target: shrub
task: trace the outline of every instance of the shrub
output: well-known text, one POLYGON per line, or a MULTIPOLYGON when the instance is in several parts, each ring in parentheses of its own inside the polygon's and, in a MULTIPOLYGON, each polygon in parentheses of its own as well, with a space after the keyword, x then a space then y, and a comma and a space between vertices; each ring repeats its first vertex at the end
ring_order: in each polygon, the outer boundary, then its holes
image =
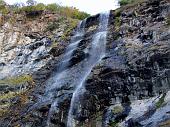
POLYGON ((12 5, 6 6, 6 3, 2 0, 0 0, 0 13, 6 14, 11 11, 18 14, 21 13, 25 12, 30 14, 34 14, 34 12, 45 11, 45 10, 50 12, 57 13, 65 17, 69 17, 70 18, 82 20, 87 17, 90 16, 90 15, 84 12, 82 12, 77 9, 73 7, 62 6, 58 4, 54 3, 46 5, 45 5, 42 3, 37 3, 36 1, 32 0, 28 0, 27 2, 27 6, 26 6, 22 3, 17 3, 12 5))
POLYGON ((55 3, 51 3, 53 4, 48 4, 46 7, 47 10, 54 12, 58 11, 58 13, 61 9, 60 5, 59 5, 55 3))
POLYGON ((42 3, 38 3, 35 7, 36 10, 45 10, 46 6, 42 3))
POLYGON ((58 28, 59 26, 58 22, 51 22, 53 23, 49 23, 46 29, 46 31, 52 31, 58 28))
POLYGON ((115 114, 121 113, 123 111, 123 107, 118 105, 116 106, 112 109, 112 112, 115 114))
POLYGON ((0 13, 5 14, 7 14, 9 11, 9 9, 6 5, 5 1, 1 0, 0 1, 0 13))
POLYGON ((123 6, 134 2, 136 0, 120 0, 119 2, 120 6, 123 6))
POLYGON ((18 85, 22 83, 29 82, 33 82, 33 80, 31 76, 29 75, 20 75, 22 76, 7 78, 9 79, 0 80, 0 84, 7 84, 18 85))
POLYGON ((157 109, 161 107, 163 105, 166 94, 164 93, 162 96, 155 105, 157 109))
POLYGON ((169 27, 170 25, 170 16, 169 18, 170 14, 169 13, 167 20, 166 18, 166 22, 169 27))
POLYGON ((115 20, 115 30, 119 30, 121 25, 121 18, 120 17, 116 17, 115 20))
POLYGON ((67 38, 71 33, 73 29, 77 26, 78 20, 75 20, 70 18, 69 20, 69 24, 66 28, 64 33, 63 34, 61 38, 64 40, 68 39, 67 38))
POLYGON ((113 120, 113 122, 112 120, 109 124, 109 127, 119 127, 117 122, 113 120))

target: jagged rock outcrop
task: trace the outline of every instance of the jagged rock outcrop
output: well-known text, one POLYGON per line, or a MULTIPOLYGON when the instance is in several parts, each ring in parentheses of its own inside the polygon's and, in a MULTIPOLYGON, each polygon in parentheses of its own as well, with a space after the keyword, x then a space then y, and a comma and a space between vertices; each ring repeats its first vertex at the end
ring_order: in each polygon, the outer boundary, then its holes
MULTIPOLYGON (((80 108, 79 109, 74 116, 77 126, 104 127, 115 127, 119 126, 126 127, 169 127, 170 117, 170 31, 170 27, 168 22, 170 13, 170 0, 147 0, 138 2, 137 4, 125 6, 110 12, 107 37, 106 52, 105 56, 91 71, 84 83, 85 90, 79 97, 79 102, 74 105, 80 108)), ((26 126, 41 127, 49 125, 51 127, 65 127, 67 124, 67 118, 70 106, 72 95, 76 86, 70 82, 81 72, 75 71, 77 66, 86 60, 90 55, 85 49, 90 45, 93 38, 92 35, 98 31, 100 16, 99 14, 86 19, 85 32, 75 51, 74 50, 69 63, 68 68, 71 69, 72 74, 67 74, 72 76, 69 83, 63 79, 62 83, 57 83, 62 86, 46 89, 55 82, 55 73, 64 61, 63 62, 64 50, 69 43, 61 44, 51 48, 49 40, 45 37, 39 39, 20 47, 16 47, 15 59, 8 57, 4 57, 9 59, 4 62, 0 63, 2 78, 5 77, 5 71, 8 76, 13 74, 14 76, 19 73, 28 74, 32 74, 31 79, 28 75, 15 79, 0 80, 0 84, 4 84, 0 92, 4 92, 15 91, 16 87, 9 87, 10 83, 15 81, 20 90, 25 90, 24 86, 29 90, 23 93, 21 98, 21 96, 6 100, 2 99, 2 101, 6 107, 7 105, 6 101, 10 101, 15 104, 9 106, 9 111, 16 111, 10 115, 11 112, 2 115, 3 121, 2 126, 10 125, 13 126, 26 126), (26 102, 21 101, 24 93, 27 95, 26 102), (49 99, 46 93, 55 94, 49 99), (18 82, 19 79, 24 77, 25 81, 18 82), (57 99, 57 104, 53 103, 57 99), (11 71, 9 66, 12 66, 11 71)), ((57 38, 62 36, 56 34, 57 38)), ((81 70, 81 67, 76 70, 81 70)))
POLYGON ((58 62, 61 58, 61 56, 65 49, 68 44, 70 36, 69 33, 65 33, 65 30, 71 30, 75 28, 74 24, 76 24, 77 20, 68 19, 66 18, 62 20, 64 22, 60 22, 60 16, 53 14, 47 13, 41 15, 41 16, 37 17, 33 20, 22 15, 9 15, 6 17, 4 17, 0 32, 0 99, 0 116, 6 120, 0 122, 2 126, 7 126, 10 119, 15 118, 15 115, 21 112, 22 108, 29 103, 33 103, 37 97, 34 97, 34 93, 39 94, 44 90, 41 84, 47 80, 50 75, 52 71, 54 71, 56 66, 58 62), (18 21, 9 22, 8 18, 13 18, 18 21), (67 37, 61 36, 67 34, 69 35, 67 37), (58 24, 56 28, 56 24, 53 24, 54 22, 58 24), (50 31, 45 31, 50 28, 50 31), (51 30, 51 26, 53 27, 51 30), (11 117, 7 116, 10 115, 11 117), (12 111, 15 110, 15 112, 12 111))

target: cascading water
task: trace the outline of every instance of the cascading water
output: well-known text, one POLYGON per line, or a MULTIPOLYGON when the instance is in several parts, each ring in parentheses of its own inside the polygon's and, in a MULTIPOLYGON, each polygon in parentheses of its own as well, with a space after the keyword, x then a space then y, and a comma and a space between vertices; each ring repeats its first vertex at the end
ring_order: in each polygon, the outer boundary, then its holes
POLYGON ((66 69, 67 65, 68 67, 69 61, 70 59, 74 50, 75 50, 82 39, 85 31, 84 28, 85 30, 86 19, 82 21, 81 21, 77 27, 75 35, 71 38, 71 44, 67 47, 64 55, 62 59, 62 62, 60 64, 60 66, 59 66, 57 71, 58 73, 65 69, 66 69))
MULTIPOLYGON (((67 125, 69 127, 74 127, 74 115, 73 110, 77 109, 77 108, 74 104, 78 102, 79 102, 79 95, 84 92, 84 83, 87 77, 90 73, 93 67, 104 57, 105 53, 106 38, 107 32, 107 27, 109 15, 109 13, 104 13, 106 14, 100 14, 100 17, 99 26, 96 33, 92 36, 92 42, 88 44, 84 50, 79 47, 79 45, 84 38, 86 22, 86 20, 83 20, 78 27, 77 30, 76 34, 72 37, 71 42, 71 43, 67 48, 65 53, 61 59, 61 61, 57 70, 47 81, 45 94, 44 95, 40 97, 40 101, 31 108, 35 108, 38 106, 45 104, 51 104, 50 111, 49 109, 47 121, 47 126, 51 127, 51 119, 55 114, 60 112, 59 104, 65 99, 69 98, 69 97, 73 92, 72 100, 71 98, 71 103, 68 116, 67 125), (75 56, 74 51, 79 52, 79 51, 84 53, 85 55, 88 54, 84 59, 80 58, 82 60, 76 64, 75 65, 70 67, 69 65, 71 61, 71 59, 75 56), (74 89, 74 92, 70 91, 74 89)), ((60 121, 63 122, 63 117, 61 117, 60 121)))
POLYGON ((83 38, 85 30, 83 29, 85 29, 86 19, 82 21, 81 21, 77 27, 75 35, 71 38, 71 44, 67 47, 64 55, 61 60, 61 64, 60 62, 59 65, 57 69, 57 72, 49 79, 52 81, 48 82, 48 84, 46 90, 46 94, 51 94, 51 90, 56 89, 54 88, 59 88, 59 85, 57 84, 63 84, 59 81, 61 81, 61 79, 66 79, 66 75, 64 75, 68 72, 67 69, 68 64, 69 66, 69 61, 71 58, 73 53, 76 49, 78 45, 81 41, 83 38), (50 85, 51 84, 53 85, 50 85))
POLYGON ((49 81, 46 89, 45 96, 46 97, 42 97, 41 100, 45 101, 47 100, 51 100, 49 101, 53 100, 51 106, 50 110, 49 110, 47 122, 47 126, 50 126, 50 118, 52 114, 52 113, 57 111, 58 99, 54 99, 53 101, 54 96, 56 95, 54 91, 53 93, 53 89, 56 89, 60 87, 60 84, 64 83, 60 81, 62 81, 62 79, 67 78, 67 73, 68 71, 66 70, 68 65, 69 65, 69 60, 70 60, 74 50, 76 50, 76 49, 78 45, 82 39, 84 35, 85 30, 83 29, 85 29, 86 19, 82 21, 81 21, 78 26, 76 30, 76 31, 75 35, 71 38, 71 43, 67 48, 65 52, 64 56, 63 56, 61 61, 62 61, 59 65, 58 69, 57 67, 57 71, 50 79, 49 78, 50 82, 49 81), (51 84, 53 85, 50 85, 51 84))
POLYGON ((98 27, 97 33, 93 35, 93 38, 91 46, 88 52, 89 52, 90 55, 82 65, 83 69, 82 68, 83 74, 82 72, 83 76, 81 78, 80 82, 77 82, 76 88, 73 94, 71 101, 70 109, 69 110, 67 123, 67 127, 75 127, 75 122, 74 118, 75 112, 77 113, 78 111, 75 111, 80 109, 77 105, 76 103, 79 103, 80 100, 79 97, 85 91, 84 84, 85 81, 87 77, 90 73, 94 66, 104 57, 105 53, 106 38, 107 32, 107 28, 109 16, 109 13, 103 13, 105 14, 100 14, 99 29, 98 27))

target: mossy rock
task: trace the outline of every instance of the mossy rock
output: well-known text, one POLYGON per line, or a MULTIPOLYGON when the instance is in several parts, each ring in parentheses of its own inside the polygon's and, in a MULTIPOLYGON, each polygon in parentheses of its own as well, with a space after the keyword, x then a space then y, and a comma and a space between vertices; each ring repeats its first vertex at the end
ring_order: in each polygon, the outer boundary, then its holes
POLYGON ((119 31, 121 24, 121 20, 120 16, 118 17, 116 17, 115 20, 115 30, 118 31, 119 31))
POLYGON ((79 21, 80 20, 74 20, 76 19, 72 20, 74 19, 69 19, 68 22, 68 24, 66 28, 65 27, 65 32, 63 34, 61 38, 62 40, 66 40, 71 34, 71 33, 76 27, 79 21))
POLYGON ((157 109, 161 107, 163 106, 161 105, 163 105, 166 94, 164 93, 157 103, 155 105, 157 109))
POLYGON ((7 78, 7 79, 0 80, 0 85, 8 84, 9 85, 17 85, 28 82, 33 82, 33 80, 32 76, 28 75, 22 75, 20 76, 7 78))
POLYGON ((114 121, 111 121, 110 125, 109 123, 109 127, 119 127, 118 123, 114 121))
POLYGON ((123 112, 123 107, 120 105, 114 105, 116 106, 112 107, 112 110, 113 114, 118 114, 123 112))
POLYGON ((167 25, 170 26, 170 16, 169 18, 170 15, 168 15, 168 18, 166 20, 167 25))

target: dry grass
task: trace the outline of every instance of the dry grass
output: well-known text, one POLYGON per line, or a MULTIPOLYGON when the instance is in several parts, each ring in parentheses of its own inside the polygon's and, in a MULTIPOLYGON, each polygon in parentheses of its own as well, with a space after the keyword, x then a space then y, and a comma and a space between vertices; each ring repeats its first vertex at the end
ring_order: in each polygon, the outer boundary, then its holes
POLYGON ((22 76, 15 77, 11 77, 7 79, 0 80, 0 85, 7 84, 14 85, 18 85, 22 83, 31 82, 33 82, 32 76, 28 75, 20 75, 22 76))
POLYGON ((1 94, 0 96, 0 100, 9 99, 21 94, 23 91, 18 91, 16 92, 9 92, 5 94, 1 94))

